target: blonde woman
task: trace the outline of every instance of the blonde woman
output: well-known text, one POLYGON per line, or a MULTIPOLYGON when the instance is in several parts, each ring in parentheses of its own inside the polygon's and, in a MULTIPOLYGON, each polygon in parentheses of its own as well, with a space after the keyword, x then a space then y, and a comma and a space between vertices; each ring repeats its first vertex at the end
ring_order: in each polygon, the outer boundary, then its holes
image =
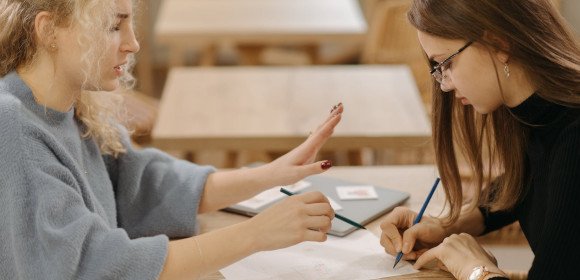
POLYGON ((314 162, 315 156, 341 119, 342 105, 335 106, 326 121, 300 146, 278 159, 262 167, 224 172, 174 159, 155 149, 135 150, 129 142, 127 134, 116 121, 118 102, 111 93, 127 87, 132 82, 128 72, 132 57, 139 49, 132 27, 133 12, 131 0, 0 0, 0 158, 0 272, 2 279, 192 279, 217 270, 257 251, 278 249, 304 241, 325 241, 334 213, 322 193, 308 193, 291 197, 248 221, 195 237, 196 214, 212 211, 246 199, 270 187, 292 183, 309 175, 320 173, 331 167, 330 161, 314 162))
POLYGON ((518 220, 535 256, 527 279, 577 279, 580 225, 578 221, 580 192, 580 48, 573 34, 549 0, 414 0, 408 15, 409 21, 418 31, 418 38, 430 62, 433 79, 433 129, 437 163, 450 208, 450 215, 444 220, 425 217, 417 225, 411 225, 416 213, 406 208, 399 208, 388 216, 382 227, 381 242, 389 254, 403 252, 406 259, 416 260, 415 267, 419 268, 433 260, 439 260, 457 279, 505 279, 506 275, 473 237, 491 232, 518 220), (474 175, 475 190, 470 202, 466 206, 455 153, 463 153, 474 175))

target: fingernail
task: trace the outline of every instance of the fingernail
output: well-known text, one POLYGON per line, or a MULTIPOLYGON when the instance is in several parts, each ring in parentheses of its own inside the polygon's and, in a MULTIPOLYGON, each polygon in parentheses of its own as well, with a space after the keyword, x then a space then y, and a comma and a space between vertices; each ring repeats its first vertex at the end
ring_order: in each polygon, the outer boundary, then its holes
POLYGON ((330 169, 328 168, 332 167, 332 162, 329 160, 325 160, 325 161, 321 163, 321 168, 325 170, 330 169))
POLYGON ((410 244, 408 242, 404 242, 402 252, 404 253, 408 253, 410 250, 410 244))

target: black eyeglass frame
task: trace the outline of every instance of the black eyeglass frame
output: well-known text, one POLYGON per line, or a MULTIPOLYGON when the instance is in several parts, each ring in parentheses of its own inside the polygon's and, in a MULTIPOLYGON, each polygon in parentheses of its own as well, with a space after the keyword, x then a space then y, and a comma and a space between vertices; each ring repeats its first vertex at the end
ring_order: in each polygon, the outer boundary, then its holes
POLYGON ((473 43, 473 41, 468 41, 464 46, 459 49, 454 53, 440 63, 439 63, 431 69, 430 73, 440 84, 442 81, 443 76, 442 74, 443 70, 441 68, 446 64, 452 59, 463 51, 473 43))

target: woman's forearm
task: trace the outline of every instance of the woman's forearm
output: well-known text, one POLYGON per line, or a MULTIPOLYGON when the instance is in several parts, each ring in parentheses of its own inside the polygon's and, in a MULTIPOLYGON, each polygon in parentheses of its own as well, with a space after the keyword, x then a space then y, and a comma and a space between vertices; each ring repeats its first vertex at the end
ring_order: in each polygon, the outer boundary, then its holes
POLYGON ((467 233, 473 236, 478 236, 482 234, 485 230, 484 218, 481 212, 478 208, 471 210, 463 210, 458 220, 453 224, 446 228, 447 232, 447 235, 463 233, 467 233))
POLYGON ((167 255, 164 267, 159 279, 197 279, 201 276, 214 272, 251 254, 258 251, 259 247, 255 242, 256 239, 251 236, 251 230, 248 229, 248 223, 245 222, 197 236, 180 240, 170 241, 167 255))
POLYGON ((226 207, 230 205, 250 198, 268 188, 273 186, 273 181, 270 181, 271 176, 268 171, 268 164, 253 168, 246 168, 227 171, 218 171, 208 176, 201 202, 199 212, 202 213, 214 211, 226 207))

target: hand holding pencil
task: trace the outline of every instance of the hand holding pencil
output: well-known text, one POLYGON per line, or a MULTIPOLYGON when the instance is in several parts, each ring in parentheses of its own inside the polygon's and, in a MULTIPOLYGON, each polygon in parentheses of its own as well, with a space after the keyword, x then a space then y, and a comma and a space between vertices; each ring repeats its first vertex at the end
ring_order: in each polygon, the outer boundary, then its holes
MULTIPOLYGON (((366 229, 364 226, 352 220, 341 215, 335 213, 335 218, 337 218, 343 221, 360 229, 366 229)), ((289 196, 295 195, 295 194, 283 188, 281 188, 280 191, 281 192, 289 196)))
POLYGON ((309 192, 292 196, 277 203, 262 212, 253 218, 248 220, 243 223, 244 230, 249 231, 255 241, 252 245, 257 251, 272 250, 288 247, 306 241, 314 241, 319 242, 326 241, 327 237, 327 233, 331 227, 331 221, 334 217, 334 212, 326 196, 320 192, 309 192))
MULTIPOLYGON (((406 207, 397 207, 391 212, 381 224, 382 233, 380 239, 381 244, 387 253, 396 256, 402 253, 399 259, 410 260, 415 260, 425 251, 440 244, 444 238, 448 236, 446 230, 437 219, 433 219, 427 215, 423 216, 422 213, 418 213, 411 210, 406 207)), ((437 181, 431 188, 429 194, 433 193, 438 183, 437 181)), ((425 209, 429 202, 427 198, 422 208, 425 209)))

